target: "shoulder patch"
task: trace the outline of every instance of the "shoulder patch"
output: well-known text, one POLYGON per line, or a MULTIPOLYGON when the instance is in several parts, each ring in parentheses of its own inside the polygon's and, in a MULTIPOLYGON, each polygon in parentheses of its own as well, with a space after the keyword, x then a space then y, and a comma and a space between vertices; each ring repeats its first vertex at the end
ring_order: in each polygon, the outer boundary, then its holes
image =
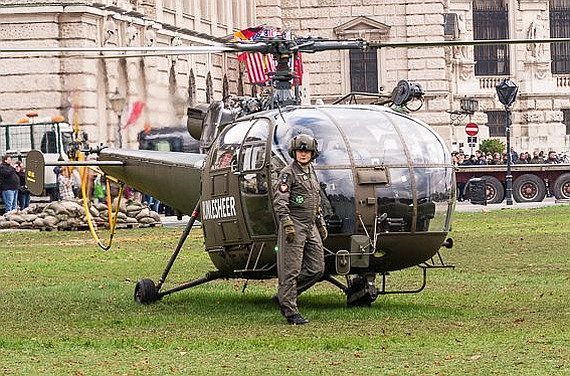
POLYGON ((279 191, 283 193, 287 192, 289 189, 289 188, 288 184, 284 183, 281 183, 279 187, 279 191))
POLYGON ((289 178, 289 174, 287 173, 282 173, 280 178, 281 182, 281 183, 285 184, 287 183, 289 178))

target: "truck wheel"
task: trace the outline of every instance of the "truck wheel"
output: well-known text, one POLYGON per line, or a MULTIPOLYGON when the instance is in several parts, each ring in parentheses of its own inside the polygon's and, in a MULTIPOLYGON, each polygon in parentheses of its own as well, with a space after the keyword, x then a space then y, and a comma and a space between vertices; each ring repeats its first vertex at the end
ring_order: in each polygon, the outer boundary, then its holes
POLYGON ((544 181, 536 175, 529 174, 525 174, 516 179, 513 184, 513 196, 516 202, 540 202, 545 198, 546 194, 546 187, 544 181))
POLYGON ((497 178, 490 176, 482 176, 481 179, 485 180, 486 190, 486 196, 488 204, 494 204, 499 203, 503 201, 505 192, 504 193, 504 188, 501 182, 497 178))
POLYGON ((555 181, 553 189, 553 193, 556 199, 570 199, 570 173, 566 173, 559 176, 555 181))

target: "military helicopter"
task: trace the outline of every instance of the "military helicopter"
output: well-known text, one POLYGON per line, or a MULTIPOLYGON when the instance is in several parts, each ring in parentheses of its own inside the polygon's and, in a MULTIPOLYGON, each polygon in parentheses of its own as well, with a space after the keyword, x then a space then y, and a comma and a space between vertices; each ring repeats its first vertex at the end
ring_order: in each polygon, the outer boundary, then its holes
MULTIPOLYGON (((287 151, 291 137, 307 132, 318 141, 320 154, 313 163, 321 185, 322 208, 330 236, 325 241, 325 273, 323 280, 337 286, 346 294, 348 306, 369 306, 381 294, 420 292, 425 288, 427 270, 454 267, 445 263, 440 253, 442 247, 452 248, 454 242, 448 238, 455 202, 455 177, 449 152, 440 136, 427 125, 401 110, 414 101, 421 101, 424 92, 419 84, 402 80, 390 95, 378 94, 369 99, 370 104, 353 104, 360 93, 353 93, 330 105, 300 105, 299 94, 291 84, 295 77, 289 62, 298 52, 311 53, 328 50, 470 44, 536 43, 544 40, 452 42, 384 44, 359 40, 341 41, 277 36, 250 42, 239 42, 213 47, 154 48, 151 52, 166 54, 200 53, 217 51, 260 52, 273 55, 277 63, 276 71, 271 75, 269 96, 236 98, 229 107, 221 101, 188 109, 188 132, 199 141, 203 154, 148 151, 105 148, 99 151, 99 160, 95 162, 60 162, 79 165, 97 165, 107 174, 136 189, 149 194, 185 214, 190 214, 190 218, 158 282, 146 278, 139 280, 135 288, 134 301, 148 305, 169 294, 218 279, 239 278, 251 280, 276 278, 277 225, 272 206, 273 185, 280 169, 292 161, 287 151), (162 288, 196 219, 201 221, 207 252, 216 270, 168 289, 162 288), (408 289, 389 290, 386 278, 391 272, 415 266, 421 269, 419 284, 408 289), (381 276, 378 288, 376 277, 381 276)), ((27 157, 28 184, 33 194, 42 186, 41 177, 45 164, 40 152, 27 157)), ((88 49, 69 48, 57 50, 67 52, 122 52, 126 58, 145 48, 110 48, 88 49)), ((10 49, 3 52, 31 52, 25 49, 10 49)), ((49 52, 51 49, 34 49, 33 52, 49 52)))

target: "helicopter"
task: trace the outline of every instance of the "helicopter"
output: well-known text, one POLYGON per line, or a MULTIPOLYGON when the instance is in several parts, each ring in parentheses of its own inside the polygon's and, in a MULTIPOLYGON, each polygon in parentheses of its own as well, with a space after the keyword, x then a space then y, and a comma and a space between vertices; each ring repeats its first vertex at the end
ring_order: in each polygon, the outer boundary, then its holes
MULTIPOLYGON (((322 209, 329 234, 325 242, 325 272, 322 280, 333 284, 345 292, 348 306, 370 306, 379 295, 421 292, 425 287, 428 270, 454 267, 444 262, 440 249, 453 247, 453 240, 446 237, 450 231, 455 202, 455 178, 450 154, 442 138, 426 124, 403 111, 412 101, 422 101, 423 91, 420 84, 402 80, 390 95, 375 94, 366 105, 353 103, 365 93, 352 93, 329 105, 301 105, 299 94, 292 85, 295 76, 291 69, 291 61, 299 52, 310 53, 329 50, 378 48, 403 46, 412 47, 437 45, 527 43, 544 40, 490 41, 385 44, 360 40, 342 41, 276 36, 261 39, 255 42, 236 42, 211 48, 191 47, 154 51, 166 54, 198 53, 216 51, 259 52, 274 55, 278 67, 270 76, 270 91, 267 96, 237 98, 229 106, 220 101, 188 109, 188 132, 199 141, 202 153, 181 153, 104 148, 97 151, 100 160, 93 162, 57 162, 75 165, 96 165, 105 173, 138 190, 149 194, 190 217, 158 282, 145 278, 137 281, 133 298, 138 303, 149 304, 173 293, 219 279, 237 278, 251 280, 276 278, 277 222, 273 212, 272 194, 278 171, 292 161, 287 151, 290 139, 300 133, 310 134, 319 142, 319 154, 313 163, 321 186, 322 209), (205 249, 215 269, 202 276, 170 288, 162 288, 196 220, 201 221, 205 249), (387 278, 391 272, 412 267, 421 268, 419 285, 405 289, 388 289, 387 278)), ((26 162, 28 184, 33 194, 41 187, 41 175, 46 165, 40 152, 29 154, 26 162)), ((117 48, 99 48, 97 52, 117 52, 117 48)), ((90 52, 85 49, 69 48, 60 51, 90 52)), ((132 53, 142 49, 124 48, 119 52, 132 53)), ((13 49, 8 52, 26 52, 26 49, 13 49)), ((35 53, 50 49, 34 49, 35 53)))

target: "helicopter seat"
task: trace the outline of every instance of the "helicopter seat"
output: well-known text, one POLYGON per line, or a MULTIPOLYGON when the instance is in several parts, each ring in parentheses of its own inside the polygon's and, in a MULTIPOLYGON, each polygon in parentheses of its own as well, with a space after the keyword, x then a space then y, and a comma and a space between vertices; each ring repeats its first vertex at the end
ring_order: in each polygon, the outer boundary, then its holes
POLYGON ((434 218, 435 214, 435 203, 431 202, 426 202, 418 204, 416 231, 428 231, 429 227, 430 220, 434 218))
POLYGON ((392 202, 390 203, 386 203, 381 206, 379 212, 382 213, 386 213, 387 216, 385 222, 385 230, 389 232, 399 232, 410 231, 410 224, 412 216, 412 207, 403 203, 399 202, 392 202))

